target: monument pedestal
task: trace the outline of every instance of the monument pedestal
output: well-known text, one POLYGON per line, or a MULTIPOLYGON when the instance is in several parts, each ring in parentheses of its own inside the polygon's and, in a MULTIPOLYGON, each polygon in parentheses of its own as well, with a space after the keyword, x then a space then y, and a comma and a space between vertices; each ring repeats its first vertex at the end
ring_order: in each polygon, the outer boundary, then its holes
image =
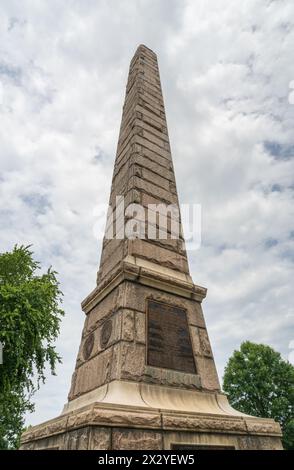
POLYGON ((240 413, 231 408, 227 401, 226 396, 220 393, 206 393, 153 385, 120 381, 114 381, 68 403, 61 416, 33 428, 25 433, 22 442, 22 449, 77 449, 81 450, 92 449, 114 450, 129 449, 147 450, 208 448, 217 449, 282 449, 280 438, 280 426, 271 419, 260 419, 240 413))
POLYGON ((96 288, 82 304, 87 316, 68 402, 59 417, 29 429, 22 437, 22 449, 137 449, 141 450, 164 449, 222 448, 226 449, 282 449, 280 425, 273 420, 257 418, 243 414, 233 409, 220 389, 202 312, 201 301, 207 290, 193 284, 188 277, 157 267, 155 272, 150 263, 128 259, 122 262, 110 280, 96 288), (147 362, 147 342, 148 318, 145 302, 151 300, 185 309, 188 327, 191 334, 193 353, 197 374, 151 366, 147 362))

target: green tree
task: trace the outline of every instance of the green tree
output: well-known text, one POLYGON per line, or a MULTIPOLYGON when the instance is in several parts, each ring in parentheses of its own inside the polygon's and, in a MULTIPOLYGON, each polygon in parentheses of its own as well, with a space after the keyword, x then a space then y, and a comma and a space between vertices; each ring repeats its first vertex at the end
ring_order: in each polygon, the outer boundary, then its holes
POLYGON ((249 414, 262 417, 272 418, 278 421, 282 427, 283 435, 283 444, 285 449, 294 449, 294 367, 288 362, 283 359, 280 354, 270 347, 262 344, 257 344, 247 341, 241 344, 240 351, 235 351, 229 360, 224 372, 223 389, 228 395, 231 405, 240 411, 249 414))
POLYGON ((55 365, 61 361, 54 347, 54 343, 59 333, 61 317, 64 313, 60 308, 62 293, 59 288, 59 284, 56 278, 56 272, 50 268, 46 273, 37 275, 36 271, 40 268, 40 264, 33 259, 33 254, 28 247, 16 246, 13 251, 0 254, 0 341, 3 346, 3 362, 0 366, 0 449, 12 449, 18 447, 20 436, 24 426, 24 414, 28 411, 33 411, 32 397, 34 393, 45 380, 45 369, 48 364, 52 374, 55 374, 55 365))

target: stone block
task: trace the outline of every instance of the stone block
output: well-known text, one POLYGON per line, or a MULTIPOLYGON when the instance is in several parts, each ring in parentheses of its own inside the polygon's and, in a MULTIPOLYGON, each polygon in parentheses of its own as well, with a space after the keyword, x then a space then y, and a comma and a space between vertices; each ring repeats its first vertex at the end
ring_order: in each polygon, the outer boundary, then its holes
POLYGON ((145 361, 145 346, 137 343, 133 343, 121 342, 121 379, 137 381, 141 381, 144 373, 145 361))
POLYGON ((165 118, 161 114, 161 112, 159 112, 155 109, 151 109, 148 107, 146 108, 142 103, 138 103, 135 108, 143 117, 143 119, 147 118, 151 120, 152 121, 156 122, 157 125, 161 127, 166 127, 166 122, 165 118))
POLYGON ((103 254, 102 254, 100 267, 103 267, 107 262, 107 265, 113 265, 112 259, 117 253, 117 256, 123 256, 124 240, 125 239, 118 239, 115 238, 108 240, 105 245, 103 250, 103 254))
MULTIPOLYGON (((148 131, 143 128, 138 126, 138 131, 139 135, 149 143, 150 142, 158 147, 162 148, 169 151, 170 150, 169 143, 169 142, 165 140, 164 135, 163 133, 161 137, 156 136, 155 134, 148 131)), ((148 148, 148 143, 147 145, 145 144, 148 148)))
POLYGON ((124 160, 124 164, 127 160, 129 164, 127 165, 122 166, 120 172, 115 175, 114 176, 112 183, 112 187, 111 189, 112 193, 114 192, 119 195, 123 195, 125 192, 127 188, 130 174, 129 169, 130 171, 130 155, 129 158, 124 160))
POLYGON ((94 426, 91 426, 91 429, 89 439, 89 450, 110 450, 111 448, 111 428, 94 426))
POLYGON ((222 449, 229 448, 227 449, 238 448, 238 444, 237 437, 229 434, 225 435, 220 433, 216 434, 211 432, 207 433, 203 432, 188 432, 176 430, 171 431, 166 431, 163 433, 164 445, 164 449, 169 449, 173 448, 176 449, 177 447, 182 445, 186 449, 194 449, 198 446, 201 448, 208 449, 210 448, 215 449, 219 447, 222 449))
POLYGON ((162 100, 159 95, 158 90, 151 89, 148 85, 146 81, 142 81, 138 87, 138 94, 137 101, 136 105, 140 105, 149 110, 154 108, 158 110, 160 112, 159 116, 164 117, 164 105, 162 100))
POLYGON ((154 116, 150 116, 151 113, 148 110, 146 113, 144 108, 140 107, 142 111, 141 115, 138 117, 140 118, 140 122, 142 122, 146 124, 150 127, 159 132, 164 132, 166 135, 166 128, 165 123, 163 119, 159 117, 154 118, 154 116))
POLYGON ((141 189, 140 188, 141 196, 141 202, 143 206, 148 207, 148 205, 154 204, 158 205, 163 203, 168 205, 173 204, 179 205, 178 204, 178 200, 177 200, 170 194, 168 201, 167 198, 164 202, 154 194, 153 195, 151 194, 146 193, 141 189))
POLYGON ((87 317, 88 319, 87 324, 87 328, 85 332, 86 333, 94 330, 97 325, 101 324, 104 318, 109 316, 112 312, 116 310, 122 305, 123 301, 124 292, 125 286, 121 285, 111 292, 104 298, 88 313, 87 317))
POLYGON ((76 374, 74 390, 72 398, 92 390, 97 387, 109 381, 109 378, 112 360, 112 348, 108 348, 96 356, 86 362, 76 369, 76 374))
POLYGON ((150 114, 154 114, 155 115, 159 118, 165 119, 165 115, 163 106, 158 104, 158 102, 152 102, 152 99, 149 99, 148 96, 143 94, 143 95, 138 96, 136 107, 139 106, 144 109, 145 113, 147 109, 150 114))
POLYGON ((196 356, 196 366, 197 372, 200 376, 203 389, 213 391, 220 391, 220 386, 214 360, 211 358, 196 356))
POLYGON ((65 449, 70 450, 87 450, 88 448, 89 438, 89 434, 90 430, 88 426, 83 428, 78 429, 68 432, 67 433, 65 439, 65 449))
POLYGON ((155 138, 159 139, 160 142, 164 141, 165 142, 169 142, 169 140, 165 126, 162 126, 159 128, 158 124, 154 126, 147 122, 142 119, 144 115, 144 113, 141 114, 143 115, 139 118, 136 117, 134 124, 144 131, 143 136, 146 131, 146 135, 150 134, 155 138))
POLYGON ((202 328, 198 328, 193 326, 191 326, 191 333, 192 341, 194 352, 197 355, 201 355, 212 358, 212 352, 208 336, 206 329, 202 328))
POLYGON ((132 341, 134 340, 135 330, 134 311, 126 309, 125 309, 120 312, 121 318, 122 316, 121 336, 122 340, 127 341, 132 341))
POLYGON ((132 151, 133 146, 133 142, 130 140, 123 146, 119 146, 117 151, 116 160, 115 164, 117 165, 121 163, 122 161, 126 159, 126 157, 130 155, 132 151))
POLYGON ((121 342, 119 342, 112 346, 112 359, 109 377, 109 381, 120 379, 121 371, 121 342))
POLYGON ((204 328, 206 327, 202 310, 201 303, 197 301, 188 301, 187 310, 188 319, 188 323, 192 325, 197 326, 204 328))
POLYGON ((162 415, 162 425, 164 429, 181 429, 190 430, 196 432, 214 431, 242 433, 246 432, 246 426, 242 418, 233 418, 222 416, 217 416, 206 414, 185 414, 165 412, 162 415))
POLYGON ((139 87, 142 87, 144 93, 147 92, 152 96, 153 96, 159 100, 162 104, 163 106, 163 102, 161 94, 161 88, 157 83, 151 82, 152 81, 144 78, 146 77, 142 76, 139 79, 139 87))
POLYGON ((137 153, 139 154, 133 154, 134 162, 136 163, 144 168, 146 168, 151 171, 155 173, 161 174, 165 178, 171 181, 174 181, 173 175, 171 171, 166 165, 166 160, 161 161, 166 166, 160 165, 159 165, 157 161, 155 163, 154 159, 156 158, 154 154, 152 154, 153 158, 150 158, 149 156, 137 153))
POLYGON ((190 331, 192 343, 192 347, 193 349, 194 355, 200 355, 202 354, 200 342, 199 332, 199 328, 194 326, 191 326, 190 324, 190 331))
POLYGON ((161 385, 168 387, 172 387, 188 389, 200 389, 201 385, 200 378, 197 374, 191 374, 179 371, 160 368, 146 365, 144 371, 144 381, 150 384, 154 384, 161 385))
MULTIPOLYGON (((144 239, 154 243, 158 246, 174 251, 186 257, 185 244, 181 236, 182 229, 179 222, 163 215, 159 215, 158 212, 144 208, 144 213, 143 211, 137 216, 134 209, 129 211, 130 218, 125 217, 125 219, 120 221, 120 223, 114 232, 114 237, 116 236, 116 232, 125 234, 126 239, 144 239), (134 218, 130 215, 134 213, 134 218)), ((113 245, 110 241, 105 246, 110 252, 113 245)))
POLYGON ((160 176, 156 173, 153 172, 147 169, 143 168, 142 171, 142 178, 147 181, 152 182, 152 183, 157 185, 166 190, 169 191, 169 187, 170 181, 161 176, 160 176))
POLYGON ((238 436, 238 449, 241 450, 283 450, 280 437, 272 437, 264 436, 253 436, 247 435, 245 436, 238 436))
POLYGON ((170 161, 171 161, 171 159, 170 150, 156 144, 139 135, 135 135, 134 138, 134 143, 136 143, 142 146, 143 148, 143 152, 145 155, 145 149, 149 150, 149 152, 153 152, 166 159, 170 161))
POLYGON ((129 240, 129 254, 143 258, 163 266, 185 273, 189 273, 188 265, 186 257, 168 249, 158 246, 158 244, 152 243, 150 241, 137 239, 135 240, 129 240))
POLYGON ((212 357, 212 352, 209 339, 207 332, 207 330, 202 328, 199 328, 199 335, 200 339, 201 351, 203 355, 208 357, 212 357))
POLYGON ((129 181, 128 186, 128 190, 135 188, 145 193, 149 194, 158 199, 163 203, 168 203, 168 204, 172 203, 177 204, 178 200, 176 193, 172 192, 161 187, 153 183, 136 176, 132 176, 129 181))
POLYGON ((125 295, 124 300, 123 307, 145 313, 146 305, 146 295, 148 295, 149 291, 148 289, 141 285, 127 281, 124 283, 125 289, 125 295))
POLYGON ((99 280, 101 280, 111 271, 119 264, 126 255, 127 254, 125 250, 126 245, 124 241, 118 244, 119 240, 113 240, 113 242, 118 242, 113 244, 117 246, 116 247, 113 252, 107 259, 103 259, 103 261, 100 266, 99 273, 99 280))
POLYGON ((135 312, 135 338, 136 342, 145 344, 146 342, 146 317, 145 313, 135 312))
POLYGON ((163 102, 159 95, 158 94, 153 92, 145 86, 142 85, 138 87, 139 97, 139 101, 138 99, 139 103, 141 98, 142 99, 150 106, 159 109, 163 110, 164 109, 163 102))
POLYGON ((113 430, 113 438, 112 436, 113 448, 115 450, 158 450, 162 448, 162 440, 161 433, 155 431, 117 428, 113 430))
POLYGON ((66 437, 66 433, 61 433, 63 434, 53 435, 43 439, 39 439, 35 441, 32 441, 26 445, 24 445, 20 448, 23 450, 61 450, 65 449, 66 437))

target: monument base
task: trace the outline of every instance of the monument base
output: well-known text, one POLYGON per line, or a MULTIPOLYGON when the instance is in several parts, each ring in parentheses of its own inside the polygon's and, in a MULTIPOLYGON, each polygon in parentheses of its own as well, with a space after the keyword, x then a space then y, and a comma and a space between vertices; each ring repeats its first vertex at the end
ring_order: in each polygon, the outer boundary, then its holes
POLYGON ((77 450, 123 450, 128 449, 141 450, 194 449, 234 449, 247 450, 252 449, 277 450, 282 449, 280 425, 273 420, 253 417, 234 410, 229 404, 225 395, 221 393, 208 393, 123 381, 114 381, 67 403, 60 416, 37 426, 32 427, 22 435, 21 449, 28 450, 60 449, 77 450))

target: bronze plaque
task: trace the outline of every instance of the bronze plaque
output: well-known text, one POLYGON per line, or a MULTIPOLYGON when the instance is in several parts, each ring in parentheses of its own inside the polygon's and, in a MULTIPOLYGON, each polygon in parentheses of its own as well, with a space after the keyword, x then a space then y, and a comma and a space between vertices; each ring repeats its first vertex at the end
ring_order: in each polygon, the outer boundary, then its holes
POLYGON ((158 367, 176 370, 195 374, 196 372, 188 325, 186 315, 186 310, 179 307, 151 300, 148 300, 147 314, 148 322, 147 357, 147 361, 148 365, 158 367))

